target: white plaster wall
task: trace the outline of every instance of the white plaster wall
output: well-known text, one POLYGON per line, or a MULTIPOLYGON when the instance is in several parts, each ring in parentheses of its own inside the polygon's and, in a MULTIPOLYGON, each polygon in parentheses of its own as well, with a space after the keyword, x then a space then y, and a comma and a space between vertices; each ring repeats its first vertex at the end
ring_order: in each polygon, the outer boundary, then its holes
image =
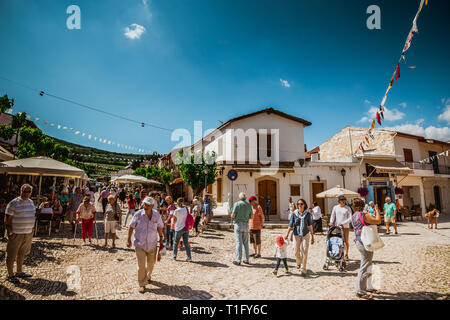
MULTIPOLYGON (((205 151, 210 151, 214 150, 217 154, 219 150, 218 141, 225 141, 223 148, 224 160, 231 161, 237 160, 237 155, 231 155, 231 141, 230 137, 226 135, 226 129, 242 129, 245 131, 249 129, 254 129, 258 131, 260 129, 269 129, 269 134, 271 129, 279 129, 279 161, 295 161, 300 158, 304 159, 304 125, 298 122, 281 117, 272 113, 272 114, 263 113, 247 118, 233 122, 227 128, 222 131, 222 135, 215 134, 215 140, 211 142, 205 147, 205 151), (228 152, 225 151, 229 148, 228 152)), ((249 153, 247 145, 246 147, 246 161, 249 153)), ((272 150, 275 150, 274 141, 272 141, 272 150)))
POLYGON ((394 139, 395 147, 395 154, 398 161, 405 161, 403 149, 412 149, 413 159, 414 162, 418 162, 422 160, 420 146, 418 140, 416 139, 409 138, 396 136, 394 139))

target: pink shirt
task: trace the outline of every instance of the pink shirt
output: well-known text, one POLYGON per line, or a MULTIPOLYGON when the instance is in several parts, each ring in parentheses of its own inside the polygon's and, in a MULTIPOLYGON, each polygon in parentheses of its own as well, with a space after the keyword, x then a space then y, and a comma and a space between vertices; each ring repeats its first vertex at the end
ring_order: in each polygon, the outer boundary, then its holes
POLYGON ((96 211, 95 207, 91 204, 90 204, 86 207, 82 202, 79 207, 77 211, 80 215, 81 219, 90 219, 94 218, 94 215, 96 211))

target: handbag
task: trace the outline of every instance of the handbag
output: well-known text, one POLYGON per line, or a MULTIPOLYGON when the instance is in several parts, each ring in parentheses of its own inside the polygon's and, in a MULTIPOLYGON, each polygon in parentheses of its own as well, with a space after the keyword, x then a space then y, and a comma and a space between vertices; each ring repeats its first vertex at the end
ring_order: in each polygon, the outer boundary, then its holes
POLYGON ((361 240, 366 250, 369 251, 373 252, 378 250, 384 247, 384 244, 379 236, 376 225, 367 225, 365 224, 362 216, 360 212, 360 218, 364 225, 362 228, 361 233, 361 240))
POLYGON ((194 224, 194 220, 187 207, 185 207, 187 212, 187 215, 185 223, 185 228, 187 231, 191 230, 194 224))

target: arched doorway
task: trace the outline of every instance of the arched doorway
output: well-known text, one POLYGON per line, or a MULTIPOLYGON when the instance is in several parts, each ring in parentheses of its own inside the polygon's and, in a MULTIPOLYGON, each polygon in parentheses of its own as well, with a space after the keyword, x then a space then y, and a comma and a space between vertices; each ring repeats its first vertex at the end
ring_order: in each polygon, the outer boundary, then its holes
POLYGON ((267 203, 270 202, 270 206, 268 208, 269 216, 276 216, 278 208, 278 181, 274 179, 260 178, 262 179, 257 181, 257 194, 259 198, 258 200, 267 218, 268 218, 266 212, 267 203))
POLYGON ((433 187, 434 194, 435 204, 437 210, 441 211, 441 202, 440 191, 440 187, 436 185, 436 186, 433 187))

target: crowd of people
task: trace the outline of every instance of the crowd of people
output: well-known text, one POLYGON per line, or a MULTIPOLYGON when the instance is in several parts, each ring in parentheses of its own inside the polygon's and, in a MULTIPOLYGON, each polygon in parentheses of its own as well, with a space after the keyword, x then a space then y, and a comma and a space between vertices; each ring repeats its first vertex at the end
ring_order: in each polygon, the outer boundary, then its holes
MULTIPOLYGON (((129 188, 101 187, 97 202, 103 211, 104 235, 104 246, 108 247, 109 233, 112 239, 112 249, 116 246, 116 231, 122 228, 122 209, 127 209, 124 226, 128 228, 127 247, 131 247, 134 233, 134 245, 137 259, 139 292, 145 292, 145 286, 151 282, 152 271, 156 261, 167 251, 172 251, 172 260, 177 260, 179 249, 184 248, 187 262, 192 261, 192 251, 188 240, 192 229, 193 236, 198 236, 211 220, 212 214, 210 194, 206 194, 202 200, 195 197, 190 205, 181 198, 174 201, 172 197, 155 191, 148 192, 145 188, 127 189, 129 188)), ((23 271, 24 258, 30 252, 37 212, 52 214, 56 229, 66 213, 75 238, 78 223, 81 223, 81 238, 85 244, 87 239, 91 243, 97 215, 94 190, 88 187, 83 190, 79 187, 44 198, 36 208, 31 198, 33 187, 25 183, 20 189, 20 195, 9 202, 0 202, 0 211, 2 217, 0 225, 1 237, 7 234, 6 262, 8 273, 7 281, 17 284, 20 278, 27 278, 33 276, 23 271), (13 272, 15 262, 17 272, 13 272)), ((374 290, 371 283, 371 272, 373 253, 365 247, 361 239, 361 232, 364 226, 381 224, 381 209, 371 201, 367 205, 364 200, 357 198, 353 200, 350 208, 345 197, 340 195, 337 205, 333 207, 329 223, 329 227, 337 227, 342 230, 344 247, 344 259, 348 261, 350 225, 354 228, 356 249, 360 252, 360 267, 355 287, 356 296, 372 300, 374 290)), ((322 214, 319 206, 315 201, 311 209, 303 198, 294 203, 289 197, 290 210, 288 227, 285 236, 279 236, 274 239, 274 254, 276 265, 273 274, 277 275, 279 267, 282 261, 286 272, 290 272, 287 260, 289 242, 293 242, 296 266, 301 275, 307 275, 308 253, 310 246, 314 244, 314 234, 322 232, 322 214)), ((248 198, 245 193, 241 192, 238 201, 232 206, 231 213, 234 227, 235 245, 235 256, 234 265, 251 264, 250 257, 257 259, 261 257, 261 234, 265 221, 264 212, 255 195, 248 198), (253 255, 249 254, 249 241, 253 246, 253 255)), ((398 235, 396 220, 399 208, 386 196, 383 210, 386 234, 390 234, 390 223, 398 235)), ((438 210, 428 212, 429 223, 437 225, 438 210)))

